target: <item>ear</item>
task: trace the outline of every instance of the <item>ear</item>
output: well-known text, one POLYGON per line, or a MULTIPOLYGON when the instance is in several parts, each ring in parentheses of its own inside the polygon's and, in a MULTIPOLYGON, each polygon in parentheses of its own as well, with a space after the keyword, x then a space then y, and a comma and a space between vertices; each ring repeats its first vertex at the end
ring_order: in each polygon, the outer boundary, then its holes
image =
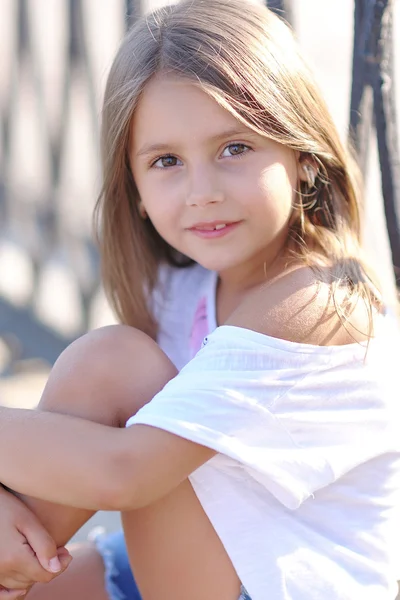
POLYGON ((299 153, 297 161, 297 172, 299 180, 307 183, 309 188, 314 187, 315 181, 317 174, 318 169, 316 167, 315 161, 311 155, 304 153, 299 153))

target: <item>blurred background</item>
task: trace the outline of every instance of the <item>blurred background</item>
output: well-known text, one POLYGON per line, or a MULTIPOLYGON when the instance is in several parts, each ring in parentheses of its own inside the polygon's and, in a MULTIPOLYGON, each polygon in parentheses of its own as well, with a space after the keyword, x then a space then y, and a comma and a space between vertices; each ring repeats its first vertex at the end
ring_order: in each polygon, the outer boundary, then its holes
MULTIPOLYGON (((99 150, 99 127, 101 100, 109 67, 122 36, 138 15, 167 2, 152 0, 1 0, 0 15, 0 404, 33 408, 38 401, 51 365, 66 345, 88 329, 113 322, 113 317, 104 298, 100 284, 98 258, 91 234, 91 215, 100 187, 99 150)), ((277 10, 284 9, 312 66, 343 139, 347 139, 350 121, 354 128, 366 184, 364 231, 365 248, 380 278, 389 302, 395 304, 396 291, 393 261, 400 268, 400 170, 395 113, 400 106, 400 0, 293 0, 285 2, 270 1, 268 5, 277 10)), ((94 520, 110 529, 117 527, 119 517, 99 514, 94 520)))

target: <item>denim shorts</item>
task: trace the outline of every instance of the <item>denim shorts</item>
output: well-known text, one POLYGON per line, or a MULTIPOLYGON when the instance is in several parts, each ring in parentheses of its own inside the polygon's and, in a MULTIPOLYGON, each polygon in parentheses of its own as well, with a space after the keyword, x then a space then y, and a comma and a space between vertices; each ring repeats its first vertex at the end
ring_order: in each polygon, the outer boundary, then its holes
MULTIPOLYGON (((128 556, 123 533, 122 531, 106 535, 99 532, 91 537, 103 559, 105 566, 105 575, 106 589, 109 596, 110 600, 142 600, 129 565, 128 556)), ((252 600, 242 585, 241 594, 238 600, 252 600)))

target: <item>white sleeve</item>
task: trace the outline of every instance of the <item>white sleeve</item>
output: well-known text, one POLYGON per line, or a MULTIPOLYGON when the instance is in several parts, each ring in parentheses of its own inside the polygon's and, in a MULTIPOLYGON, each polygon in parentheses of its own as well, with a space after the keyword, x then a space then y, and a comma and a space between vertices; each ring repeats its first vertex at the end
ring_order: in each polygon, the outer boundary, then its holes
POLYGON ((348 354, 339 352, 336 360, 331 353, 316 354, 289 351, 270 343, 270 337, 233 327, 221 327, 209 336, 207 344, 187 366, 148 404, 128 421, 128 425, 143 424, 157 427, 211 448, 241 463, 251 475, 288 508, 294 509, 317 490, 328 485, 356 466, 387 451, 390 445, 388 430, 388 413, 374 379, 362 357, 350 359, 348 354))

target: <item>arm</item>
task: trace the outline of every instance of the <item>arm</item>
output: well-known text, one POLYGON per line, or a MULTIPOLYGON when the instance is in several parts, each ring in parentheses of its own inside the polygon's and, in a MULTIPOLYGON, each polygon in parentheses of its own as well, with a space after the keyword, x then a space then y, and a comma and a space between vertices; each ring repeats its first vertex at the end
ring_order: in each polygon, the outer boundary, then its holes
MULTIPOLYGON (((20 492, 49 501, 88 509, 125 510, 145 505, 166 494, 215 454, 213 450, 153 427, 138 425, 123 430, 68 416, 3 408, 0 413, 0 480, 20 492)), ((326 315, 331 290, 322 286, 320 292, 310 270, 299 270, 267 288, 261 288, 246 300, 230 319, 230 324, 293 341, 304 341, 305 324, 311 324, 311 332, 307 336, 307 343, 344 343, 337 330, 338 318, 329 310, 330 320, 319 326, 321 313, 326 315)), ((148 390, 150 384, 163 368, 168 381, 172 372, 164 358, 154 355, 154 349, 148 341, 133 336, 133 346, 125 349, 120 358, 116 356, 116 345, 112 339, 104 347, 104 365, 99 369, 97 355, 93 375, 99 370, 102 377, 113 370, 120 369, 118 380, 124 379, 134 387, 126 387, 130 398, 135 396, 137 381, 148 390), (112 356, 113 367, 109 364, 112 356)), ((79 366, 85 370, 84 356, 80 354, 79 366)), ((71 364, 63 375, 71 380, 71 364)), ((82 397, 78 389, 68 399, 82 397)), ((147 390, 148 396, 144 404, 154 397, 147 390)), ((110 393, 114 393, 115 384, 113 379, 110 393)), ((127 335, 130 341, 133 335, 127 331, 127 335)), ((107 383, 101 379, 103 389, 107 383)), ((143 397, 143 391, 136 396, 143 397)), ((73 363, 74 371, 78 365, 73 363)))
POLYGON ((71 559, 68 551, 62 548, 57 548, 53 540, 32 512, 19 500, 0 485, 0 599, 13 599, 24 590, 36 582, 48 582, 56 575, 66 569, 71 559))
POLYGON ((132 509, 151 502, 172 490, 202 464, 211 458, 213 451, 158 429, 144 426, 134 426, 123 430, 64 415, 0 407, 0 478, 5 484, 21 493, 48 501, 93 510, 119 510, 132 509))
MULTIPOLYGON (((67 506, 51 503, 31 497, 6 491, 0 486, 0 598, 14 598, 11 592, 2 591, 1 585, 14 589, 27 587, 35 582, 49 581, 54 576, 55 570, 51 568, 51 574, 48 569, 48 562, 58 554, 63 572, 71 559, 66 550, 57 546, 53 539, 60 545, 66 543, 71 537, 92 515, 94 511, 73 509, 67 506)), ((108 416, 104 404, 98 402, 95 412, 93 403, 84 403, 85 398, 98 398, 98 391, 87 387, 86 383, 93 381, 92 374, 87 364, 87 359, 83 362, 77 348, 78 341, 75 345, 74 354, 75 362, 66 366, 71 353, 69 348, 57 362, 62 364, 54 369, 39 406, 41 410, 72 415, 100 422, 108 422, 108 416), (77 373, 85 362, 84 379, 80 378, 78 387, 70 376, 71 372, 77 373), (60 368, 67 378, 59 380, 60 368), (54 393, 54 382, 57 386, 57 394, 54 393)), ((103 359, 98 355, 99 340, 96 339, 96 374, 103 359)), ((101 370, 106 373, 110 365, 109 351, 101 370)), ((124 348, 125 355, 132 355, 133 348, 124 348)), ((131 398, 127 415, 132 415, 133 407, 131 398)), ((118 397, 118 391, 113 386, 113 398, 118 397)), ((154 395, 158 390, 150 386, 149 392, 154 395)), ((86 354, 93 353, 94 348, 86 348, 86 354)), ((123 365, 123 357, 118 356, 118 364, 123 365)), ((53 455, 49 450, 48 455, 53 455)))
MULTIPOLYGON (((53 368, 40 404, 41 411, 0 408, 0 481, 20 493, 54 503, 93 510, 102 509, 120 510, 129 507, 134 508, 140 500, 139 495, 146 493, 147 479, 153 472, 153 464, 157 460, 171 472, 171 482, 180 482, 203 461, 208 460, 210 452, 200 448, 198 456, 196 445, 158 430, 159 436, 154 438, 154 429, 134 427, 123 429, 117 428, 153 398, 176 373, 176 369, 153 341, 130 327, 118 326, 95 331, 74 342, 61 356, 53 368), (171 463, 162 455, 171 448, 171 463), (178 474, 173 462, 184 467, 178 474), (179 455, 182 451, 187 461, 183 465, 179 455)), ((38 504, 41 509, 40 519, 46 516, 46 506, 35 500, 29 500, 29 505, 38 504)), ((55 531, 45 523, 52 536, 55 531)), ((157 482, 157 478, 150 478, 150 484, 157 482)), ((57 544, 63 540, 56 536, 57 544)))

